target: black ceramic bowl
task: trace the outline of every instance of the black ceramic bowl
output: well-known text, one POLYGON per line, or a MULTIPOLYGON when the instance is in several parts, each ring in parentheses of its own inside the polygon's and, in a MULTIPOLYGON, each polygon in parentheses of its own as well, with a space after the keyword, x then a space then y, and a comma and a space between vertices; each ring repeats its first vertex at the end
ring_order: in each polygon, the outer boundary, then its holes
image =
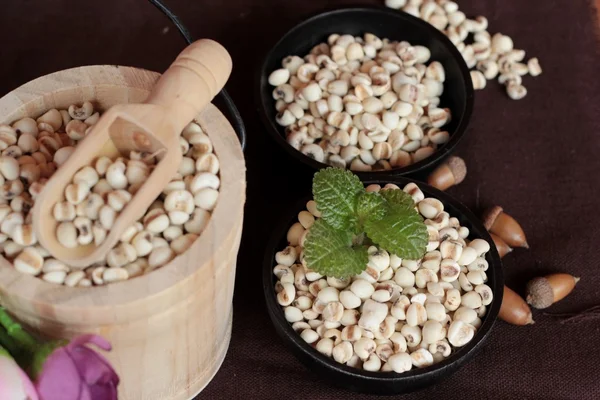
MULTIPOLYGON (((304 341, 285 318, 283 308, 277 303, 275 288, 276 279, 272 272, 275 265, 275 253, 281 250, 287 245, 286 234, 290 226, 297 221, 298 212, 304 210, 309 197, 300 202, 283 218, 275 229, 267 247, 263 268, 263 285, 268 313, 279 336, 283 339, 284 343, 305 366, 319 376, 325 378, 333 384, 350 390, 367 393, 390 395, 411 392, 431 385, 449 376, 469 360, 479 351, 490 332, 498 315, 502 300, 504 283, 501 260, 494 245, 486 255, 490 267, 487 271, 488 283, 494 294, 493 301, 488 307, 481 326, 477 331, 473 339, 465 346, 460 348, 443 361, 426 368, 416 368, 401 374, 390 372, 370 372, 340 364, 333 359, 325 356, 304 341)), ((468 208, 447 194, 420 182, 416 182, 427 197, 433 197, 440 200, 449 214, 459 219, 461 225, 470 228, 470 239, 481 238, 493 244, 492 239, 478 218, 470 212, 468 208)), ((367 182, 381 184, 394 183, 401 187, 412 181, 403 177, 393 177, 385 180, 367 182)))
POLYGON ((344 33, 359 36, 369 32, 383 38, 408 41, 412 44, 427 46, 431 52, 431 61, 438 61, 445 67, 446 79, 440 106, 450 108, 452 115, 452 122, 443 128, 451 134, 449 142, 442 146, 428 158, 406 167, 388 171, 354 172, 363 179, 379 179, 393 175, 406 175, 429 170, 439 163, 452 152, 465 133, 471 116, 474 96, 472 83, 469 71, 460 53, 445 35, 428 23, 406 13, 386 8, 349 8, 330 11, 314 16, 296 26, 280 39, 266 56, 259 70, 256 90, 258 111, 269 133, 279 145, 293 157, 313 169, 319 169, 327 166, 306 156, 289 145, 285 138, 285 129, 276 123, 275 101, 272 97, 273 88, 268 82, 268 77, 271 72, 281 67, 282 59, 289 55, 305 56, 315 45, 327 41, 327 37, 333 33, 344 33))

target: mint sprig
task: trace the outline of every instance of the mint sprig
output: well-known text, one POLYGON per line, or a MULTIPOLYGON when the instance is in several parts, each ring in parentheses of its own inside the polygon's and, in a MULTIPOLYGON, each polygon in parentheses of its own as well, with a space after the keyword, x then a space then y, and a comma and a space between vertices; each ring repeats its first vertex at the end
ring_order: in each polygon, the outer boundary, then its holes
POLYGON ((411 259, 418 259, 422 257, 428 242, 428 235, 426 227, 421 216, 414 210, 403 208, 392 207, 386 214, 384 218, 378 219, 367 219, 364 225, 364 229, 368 237, 375 243, 387 251, 401 258, 411 259))
POLYGON ((313 182, 313 195, 318 209, 322 215, 311 227, 304 243, 304 256, 307 267, 327 276, 343 278, 358 274, 366 269, 368 259, 367 248, 362 242, 367 239, 376 245, 401 258, 418 259, 424 255, 428 239, 427 230, 422 218, 416 210, 412 197, 401 190, 383 190, 377 193, 367 193, 359 179, 349 171, 336 168, 327 168, 316 173, 313 182))
POLYGON ((395 209, 414 209, 415 204, 411 196, 401 190, 387 189, 379 192, 378 193, 389 205, 395 209))
POLYGON ((365 192, 359 194, 357 202, 357 215, 360 222, 363 222, 367 219, 371 219, 376 220, 380 219, 384 217, 386 212, 386 202, 384 198, 377 193, 373 192, 365 192))
POLYGON ((322 217, 328 224, 337 229, 350 229, 355 227, 357 221, 356 212, 356 206, 358 194, 364 191, 363 185, 357 176, 353 174, 349 171, 335 168, 329 168, 315 174, 313 181, 313 196, 322 217))
POLYGON ((367 246, 359 245, 352 246, 353 234, 346 230, 336 230, 321 218, 315 221, 307 235, 304 245, 304 252, 305 258, 309 263, 309 268, 314 270, 323 275, 337 277, 344 277, 359 274, 365 269, 368 259, 367 246))

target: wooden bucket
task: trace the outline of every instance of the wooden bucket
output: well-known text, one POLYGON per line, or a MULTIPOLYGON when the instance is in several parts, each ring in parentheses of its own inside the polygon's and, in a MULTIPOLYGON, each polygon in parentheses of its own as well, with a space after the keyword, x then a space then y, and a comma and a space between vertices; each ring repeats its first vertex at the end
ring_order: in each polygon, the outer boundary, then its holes
MULTIPOLYGON (((163 267, 151 273, 122 282, 92 288, 71 288, 44 282, 40 279, 17 272, 7 260, 0 256, 0 302, 27 327, 50 338, 70 338, 85 333, 97 333, 113 343, 113 352, 105 353, 120 377, 119 399, 142 400, 190 399, 206 386, 220 367, 229 345, 232 323, 232 302, 237 254, 240 244, 245 196, 245 165, 242 151, 232 127, 216 107, 209 105, 196 119, 212 141, 221 166, 220 174, 221 182, 219 200, 206 228, 190 249, 163 267)), ((70 104, 90 101, 101 111, 115 104, 144 101, 160 74, 135 68, 111 66, 91 66, 71 69, 44 76, 26 84, 0 99, 0 123, 11 123, 25 116, 38 117, 50 108, 67 108, 70 104)))

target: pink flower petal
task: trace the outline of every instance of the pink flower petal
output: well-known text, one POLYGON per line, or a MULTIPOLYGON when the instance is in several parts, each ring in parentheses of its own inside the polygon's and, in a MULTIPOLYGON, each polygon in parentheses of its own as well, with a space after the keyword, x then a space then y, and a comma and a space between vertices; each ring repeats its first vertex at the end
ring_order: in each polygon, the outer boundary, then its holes
POLYGON ((64 348, 57 348, 44 362, 43 369, 36 381, 36 386, 41 400, 61 400, 70 399, 77 400, 81 398, 82 388, 83 383, 79 375, 78 369, 64 348))
POLYGON ((105 385, 96 385, 89 387, 92 399, 108 399, 115 400, 118 398, 116 386, 111 384, 105 385))
POLYGON ((68 346, 67 351, 76 366, 83 381, 89 385, 109 383, 113 381, 115 386, 119 383, 119 378, 112 368, 109 363, 104 357, 85 346, 73 347, 68 346))
POLYGON ((101 336, 92 334, 88 334, 86 335, 82 335, 77 337, 70 341, 70 343, 66 346, 70 347, 74 347, 81 346, 91 343, 102 349, 109 352, 112 348, 111 344, 105 339, 101 336))
POLYGON ((23 371, 19 369, 19 375, 20 375, 23 386, 24 389, 28 397, 25 398, 28 400, 38 400, 38 397, 37 392, 33 384, 29 378, 23 371))
POLYGON ((117 400, 116 388, 119 383, 119 378, 107 360, 100 354, 85 345, 92 343, 102 349, 110 350, 110 343, 98 335, 83 335, 74 339, 66 346, 55 350, 48 358, 44 364, 42 372, 38 378, 38 387, 42 400, 117 400))
POLYGON ((0 355, 0 399, 23 400, 38 400, 38 396, 31 382, 27 376, 19 367, 14 360, 4 355, 0 355))

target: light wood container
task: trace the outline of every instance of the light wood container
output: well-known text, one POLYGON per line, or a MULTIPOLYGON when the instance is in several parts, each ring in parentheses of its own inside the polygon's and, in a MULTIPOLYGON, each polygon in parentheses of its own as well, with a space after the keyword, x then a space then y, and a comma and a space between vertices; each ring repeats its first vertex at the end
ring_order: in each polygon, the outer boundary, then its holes
MULTIPOLYGON (((37 278, 17 272, 7 260, 0 256, 0 302, 27 327, 50 338, 70 338, 85 333, 99 333, 113 344, 113 351, 105 354, 120 375, 119 398, 126 400, 183 400, 192 398, 208 384, 221 365, 228 348, 231 333, 232 303, 237 253, 240 244, 245 196, 245 165, 242 151, 232 127, 216 107, 209 105, 196 119, 211 139, 221 166, 220 174, 221 182, 219 201, 205 230, 189 250, 165 266, 148 274, 123 282, 93 288, 70 288, 45 282, 37 278)), ((135 68, 111 66, 91 66, 71 69, 44 76, 26 84, 0 99, 0 123, 11 123, 25 116, 37 117, 52 108, 66 108, 71 104, 91 100, 98 109, 104 110, 115 104, 144 101, 160 74, 135 68)))

